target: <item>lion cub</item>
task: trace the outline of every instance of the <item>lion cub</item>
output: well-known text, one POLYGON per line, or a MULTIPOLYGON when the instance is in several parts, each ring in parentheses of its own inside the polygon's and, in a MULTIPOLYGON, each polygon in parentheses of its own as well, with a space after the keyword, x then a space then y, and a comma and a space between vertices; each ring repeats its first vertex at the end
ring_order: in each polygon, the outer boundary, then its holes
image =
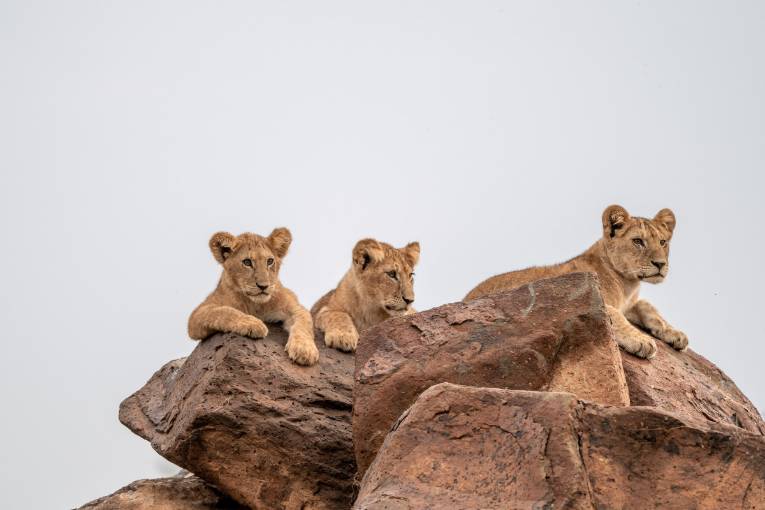
POLYGON ((327 346, 336 348, 342 351, 351 352, 356 349, 360 332, 388 318, 413 313, 411 305, 415 298, 413 287, 414 266, 418 263, 420 252, 419 243, 413 242, 399 249, 373 239, 365 239, 358 242, 353 249, 351 267, 335 289, 324 295, 312 308, 311 313, 315 320, 316 327, 324 332, 324 341, 327 346))
POLYGON ((638 298, 640 282, 661 283, 668 273, 669 244, 676 224, 675 216, 670 209, 661 209, 653 219, 633 217, 621 206, 613 205, 605 209, 602 215, 603 236, 584 253, 564 263, 545 267, 534 267, 518 271, 501 274, 487 279, 468 293, 466 300, 518 287, 538 279, 551 277, 573 272, 587 271, 597 273, 601 290, 619 345, 628 352, 644 358, 654 357, 656 350, 655 340, 644 331, 680 350, 684 350, 689 342, 685 334, 669 325, 649 302, 638 298))
POLYGON ((301 365, 313 365, 319 360, 319 353, 314 341, 312 318, 309 313, 298 301, 294 293, 281 285, 278 276, 282 260, 287 252, 292 240, 290 231, 285 228, 277 228, 266 238, 248 232, 236 237, 226 232, 215 233, 208 242, 214 258, 223 266, 223 273, 215 290, 191 314, 188 325, 189 336, 193 339, 201 340, 217 332, 230 332, 253 338, 263 338, 269 333, 264 322, 282 322, 289 335, 285 349, 290 359, 301 365))

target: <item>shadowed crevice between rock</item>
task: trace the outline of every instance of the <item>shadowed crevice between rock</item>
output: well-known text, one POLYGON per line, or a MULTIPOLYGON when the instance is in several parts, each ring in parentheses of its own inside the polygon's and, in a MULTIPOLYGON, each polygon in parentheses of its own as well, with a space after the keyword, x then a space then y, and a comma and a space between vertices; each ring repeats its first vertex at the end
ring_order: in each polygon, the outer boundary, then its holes
POLYGON ((569 391, 587 399, 608 404, 629 405, 629 396, 619 353, 598 288, 597 277, 588 273, 576 273, 533 283, 508 292, 485 297, 470 302, 449 304, 413 315, 389 320, 367 331, 361 338, 356 356, 353 427, 357 462, 362 475, 373 458, 385 436, 402 412, 428 387, 443 382, 475 386, 524 389, 569 391))
POLYGON ((391 432, 363 478, 354 510, 463 508, 467 509, 502 510, 509 508, 562 508, 585 509, 618 508, 757 508, 765 498, 765 438, 733 426, 688 419, 653 408, 605 406, 580 400, 572 394, 470 387, 443 383, 427 389, 415 402, 391 432))

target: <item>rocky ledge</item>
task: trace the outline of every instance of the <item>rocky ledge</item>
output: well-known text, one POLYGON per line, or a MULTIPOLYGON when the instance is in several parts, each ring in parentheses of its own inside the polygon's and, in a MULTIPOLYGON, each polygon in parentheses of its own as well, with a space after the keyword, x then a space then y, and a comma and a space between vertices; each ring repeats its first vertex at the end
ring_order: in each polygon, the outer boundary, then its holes
POLYGON ((148 440, 160 455, 207 481, 242 504, 255 508, 320 508, 333 509, 349 507, 354 497, 353 481, 356 471, 351 438, 351 412, 353 356, 331 349, 321 348, 321 363, 308 368, 293 364, 284 353, 286 333, 272 327, 268 339, 254 340, 228 334, 214 336, 199 344, 188 358, 170 362, 159 370, 144 387, 121 404, 119 420, 138 435, 148 440))
POLYGON ((287 336, 275 326, 265 340, 251 340, 226 333, 201 342, 188 358, 168 362, 139 390, 120 405, 120 420, 166 458, 194 474, 191 478, 136 481, 118 492, 89 504, 86 508, 237 508, 300 510, 315 509, 379 509, 636 508, 765 508, 765 424, 756 409, 725 374, 694 351, 677 352, 660 342, 656 358, 642 361, 617 349, 594 274, 580 273, 535 282, 514 290, 465 303, 455 303, 383 323, 363 334, 355 356, 325 348, 318 338, 322 361, 309 369, 292 364, 282 352, 287 336))
POLYGON ((213 487, 199 478, 192 476, 190 477, 174 477, 157 479, 141 480, 134 482, 112 494, 89 503, 80 508, 86 510, 141 510, 145 509, 162 510, 247 510, 244 506, 223 495, 213 487))
POLYGON ((444 383, 428 388, 397 421, 363 479, 354 510, 415 509, 599 508, 755 508, 765 503, 765 442, 758 436, 731 425, 684 419, 656 408, 604 406, 580 400, 570 393, 507 390, 461 386, 444 383))

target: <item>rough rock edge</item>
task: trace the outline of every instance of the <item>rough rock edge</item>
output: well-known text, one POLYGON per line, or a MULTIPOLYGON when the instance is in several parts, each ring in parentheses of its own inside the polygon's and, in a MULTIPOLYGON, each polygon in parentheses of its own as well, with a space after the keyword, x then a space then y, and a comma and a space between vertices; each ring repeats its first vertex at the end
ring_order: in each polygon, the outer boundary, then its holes
MULTIPOLYGON (((471 386, 465 386, 444 382, 432 386, 423 392, 411 406, 405 410, 391 429, 360 483, 359 497, 354 503, 352 510, 362 509, 367 507, 358 507, 360 497, 365 496, 362 488, 375 471, 378 463, 382 462, 382 453, 389 450, 392 437, 400 427, 406 423, 414 407, 422 400, 428 400, 448 391, 457 391, 526 394, 557 394, 571 399, 575 404, 574 413, 577 419, 573 424, 577 440, 578 460, 585 478, 587 491, 586 498, 592 509, 606 508, 593 487, 593 476, 588 465, 588 456, 584 450, 583 439, 588 432, 592 437, 593 417, 602 420, 604 414, 619 418, 632 414, 640 417, 642 421, 663 421, 666 428, 661 430, 685 430, 710 436, 710 441, 714 442, 718 440, 731 444, 735 447, 743 447, 748 443, 759 443, 765 451, 764 438, 756 432, 746 430, 739 426, 683 416, 651 406, 611 406, 585 401, 570 393, 560 392, 515 390, 499 388, 483 388, 471 386), (601 414, 595 413, 600 410, 601 414)), ((742 496, 741 509, 748 500, 753 481, 750 481, 742 496)), ((401 499, 392 495, 379 494, 388 499, 401 499)), ((650 432, 651 428, 635 430, 635 433, 650 432)), ((747 508, 761 508, 752 506, 747 508)))
MULTIPOLYGON (((132 431, 149 442, 158 453, 172 462, 190 470, 241 503, 253 505, 258 501, 256 491, 251 484, 221 475, 219 470, 210 468, 209 456, 201 462, 189 462, 189 449, 193 447, 195 430, 210 429, 198 420, 219 409, 211 410, 208 392, 214 397, 232 383, 231 376, 248 378, 241 381, 247 387, 246 391, 260 391, 250 376, 258 380, 259 366, 270 367, 266 373, 278 378, 282 389, 295 384, 296 393, 290 398, 298 407, 298 412, 314 418, 319 414, 324 415, 330 428, 342 427, 339 422, 346 422, 350 433, 353 358, 348 354, 326 348, 323 343, 318 346, 323 355, 322 362, 312 367, 299 367, 288 360, 282 349, 288 337, 280 327, 272 327, 265 339, 252 340, 232 334, 220 334, 201 342, 189 357, 169 362, 154 374, 146 384, 121 403, 119 420, 132 431), (304 378, 320 380, 321 384, 301 385, 304 378), (262 361, 255 360, 253 366, 245 360, 252 356, 263 357, 262 361), (257 371, 248 376, 250 369, 257 371), (286 371, 283 378, 277 375, 286 371)), ((355 493, 351 474, 341 477, 334 476, 333 483, 326 483, 313 477, 304 477, 320 488, 312 493, 317 501, 331 495, 336 485, 347 484, 349 490, 341 491, 350 506, 355 493)), ((309 457, 316 459, 315 466, 325 465, 322 470, 327 478, 332 476, 324 456, 309 457)), ((297 497, 298 492, 288 491, 289 498, 297 497)), ((332 448, 331 440, 325 439, 325 447, 332 448)), ((234 460, 233 466, 243 466, 242 462, 234 460)), ((230 409, 244 408, 240 403, 230 409)), ((347 464, 353 465, 352 453, 347 464)), ((275 398, 264 393, 264 399, 275 398)), ((259 422, 250 422, 257 428, 259 422)), ((301 419, 300 423, 313 423, 301 419)), ((222 423, 224 431, 228 423, 222 423)), ((352 444, 349 436, 346 444, 352 444)))
POLYGON ((153 479, 144 479, 135 481, 109 495, 91 501, 78 508, 78 510, 98 509, 107 504, 113 504, 115 509, 118 501, 110 501, 125 495, 129 496, 133 493, 137 493, 143 490, 157 488, 161 490, 176 491, 182 496, 178 501, 179 505, 189 497, 193 498, 192 504, 203 505, 209 505, 209 509, 232 510, 246 510, 246 508, 240 505, 203 480, 193 475, 179 476, 180 474, 173 477, 153 479), (199 499, 199 495, 207 499, 199 499))

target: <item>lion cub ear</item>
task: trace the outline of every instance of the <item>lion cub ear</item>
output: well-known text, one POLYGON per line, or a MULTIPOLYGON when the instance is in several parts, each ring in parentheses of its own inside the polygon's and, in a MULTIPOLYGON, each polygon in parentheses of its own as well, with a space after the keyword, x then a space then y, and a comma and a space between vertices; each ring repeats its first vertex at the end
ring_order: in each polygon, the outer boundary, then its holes
POLYGON ((611 205, 604 210, 602 217, 602 222, 604 235, 613 238, 616 236, 618 230, 622 229, 630 218, 630 216, 626 209, 618 205, 611 205))
POLYGON ((292 236, 290 231, 287 228, 281 227, 273 230, 267 239, 268 242, 272 250, 279 258, 283 258, 287 253, 292 241, 292 236))
POLYGON ((403 255, 409 264, 410 266, 414 267, 418 263, 420 255, 420 246, 418 242, 411 242, 404 247, 399 250, 403 255))
POLYGON ((656 214, 653 220, 657 222, 662 223, 669 231, 671 235, 676 225, 676 219, 674 213, 668 208, 664 208, 656 214))
POLYGON ((363 271, 372 262, 379 262, 383 260, 384 256, 384 252, 379 242, 373 239, 364 239, 357 242, 352 253, 353 264, 360 270, 363 271))
POLYGON ((218 232, 213 235, 209 241, 209 247, 216 261, 222 264, 233 252, 236 240, 236 237, 227 232, 218 232))

